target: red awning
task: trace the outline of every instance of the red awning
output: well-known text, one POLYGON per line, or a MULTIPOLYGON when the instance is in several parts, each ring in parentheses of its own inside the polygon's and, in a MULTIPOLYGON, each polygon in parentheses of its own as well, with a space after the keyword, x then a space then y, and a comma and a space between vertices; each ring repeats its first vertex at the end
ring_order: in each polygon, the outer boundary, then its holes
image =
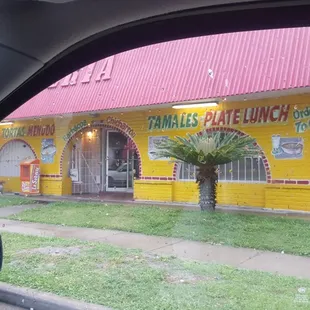
POLYGON ((90 111, 101 111, 114 109, 131 108, 192 100, 215 98, 295 88, 301 88, 309 86, 310 73, 310 28, 285 29, 244 32, 200 37, 157 44, 125 52, 103 60, 84 68, 61 80, 55 85, 43 91, 22 106, 9 116, 10 119, 57 115, 90 111))

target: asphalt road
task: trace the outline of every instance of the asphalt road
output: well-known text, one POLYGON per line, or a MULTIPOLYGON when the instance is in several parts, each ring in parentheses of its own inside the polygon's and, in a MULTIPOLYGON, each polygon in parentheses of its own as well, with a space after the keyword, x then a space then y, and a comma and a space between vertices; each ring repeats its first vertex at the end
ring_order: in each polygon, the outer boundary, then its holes
POLYGON ((1 302, 0 303, 0 309, 3 310, 26 310, 23 308, 18 307, 5 304, 1 302))

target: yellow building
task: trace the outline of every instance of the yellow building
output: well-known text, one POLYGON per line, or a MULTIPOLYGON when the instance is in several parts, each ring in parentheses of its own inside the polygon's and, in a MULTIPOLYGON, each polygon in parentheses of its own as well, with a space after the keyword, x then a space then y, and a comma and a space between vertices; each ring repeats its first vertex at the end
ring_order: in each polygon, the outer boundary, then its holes
MULTIPOLYGON (((16 164, 19 156, 41 159, 41 193, 48 195, 65 195, 90 193, 95 194, 106 191, 134 192, 134 198, 140 200, 196 203, 198 198, 198 189, 195 183, 195 169, 186 165, 178 166, 166 160, 154 160, 152 156, 155 141, 166 137, 183 136, 204 130, 231 130, 253 136, 265 154, 263 158, 249 158, 220 167, 218 190, 218 204, 273 208, 307 210, 310 206, 310 187, 309 182, 310 168, 307 157, 310 152, 309 131, 301 129, 305 123, 309 129, 310 111, 310 95, 281 97, 275 100, 260 100, 234 103, 231 110, 231 102, 221 102, 217 108, 181 109, 176 110, 172 108, 143 110, 125 113, 86 115, 78 115, 70 117, 17 121, 10 125, 3 125, 1 139, 1 174, 11 169, 12 161, 5 166, 5 156, 10 159, 16 154, 16 164), (50 151, 50 160, 45 158, 50 151)), ((21 186, 18 173, 19 165, 15 165, 16 176, 1 177, 5 182, 5 190, 9 192, 19 192, 21 186)))
MULTIPOLYGON (((208 79, 201 90, 199 80, 194 88, 182 90, 182 87, 191 87, 190 83, 199 71, 182 71, 180 75, 174 75, 174 67, 170 68, 166 78, 162 76, 150 78, 152 74, 164 65, 156 60, 163 59, 163 47, 180 49, 181 40, 126 52, 90 65, 64 78, 39 94, 11 115, 0 127, 0 181, 5 181, 5 192, 21 192, 21 185, 19 167, 21 161, 36 158, 41 160, 40 192, 44 195, 101 195, 105 193, 132 193, 135 200, 193 203, 198 203, 198 188, 195 182, 195 168, 185 164, 175 164, 166 159, 154 160, 153 153, 156 141, 202 131, 233 131, 240 135, 246 134, 255 138, 264 155, 256 158, 247 158, 220 167, 217 195, 219 205, 246 206, 310 211, 310 94, 302 87, 295 91, 277 91, 276 95, 267 89, 256 96, 254 89, 244 91, 247 95, 235 95, 233 88, 227 96, 227 77, 223 76, 216 81, 216 75, 205 67, 203 71, 208 79), (216 107, 201 107, 194 105, 211 101, 219 102, 216 107), (185 103, 191 107, 178 109, 174 107, 185 103), (201 95, 212 87, 207 96, 201 95), (169 83, 174 86, 165 90, 169 83), (145 69, 152 66, 152 72, 145 69), (216 83, 224 89, 219 89, 216 83)), ((187 45, 200 44, 205 38, 185 40, 187 45)))

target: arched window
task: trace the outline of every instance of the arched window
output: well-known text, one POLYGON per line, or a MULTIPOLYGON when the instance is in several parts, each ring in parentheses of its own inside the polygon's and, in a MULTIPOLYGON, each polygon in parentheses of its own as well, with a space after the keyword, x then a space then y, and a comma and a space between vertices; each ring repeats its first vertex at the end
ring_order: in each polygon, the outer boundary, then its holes
MULTIPOLYGON (((256 183, 266 183, 266 172, 265 167, 263 161, 261 157, 246 157, 246 158, 226 164, 219 166, 219 182, 233 182, 256 183)), ((195 166, 185 163, 180 163, 178 167, 178 180, 185 181, 192 181, 196 180, 197 170, 195 166)))
POLYGON ((18 140, 12 140, 4 145, 0 151, 0 176, 5 177, 16 177, 20 176, 20 163, 25 160, 34 159, 35 155, 31 149, 29 145, 22 141, 18 140))

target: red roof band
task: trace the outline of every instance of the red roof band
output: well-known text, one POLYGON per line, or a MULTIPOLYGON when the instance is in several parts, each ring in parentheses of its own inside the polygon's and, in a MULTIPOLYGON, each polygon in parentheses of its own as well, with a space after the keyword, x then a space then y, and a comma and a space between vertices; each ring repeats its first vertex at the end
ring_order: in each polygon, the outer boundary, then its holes
POLYGON ((305 87, 309 86, 310 74, 310 28, 293 28, 235 33, 207 36, 156 44, 121 53, 97 62, 75 72, 49 87, 27 102, 10 115, 8 119, 26 118, 92 111, 101 111, 115 109, 139 107, 167 103, 216 98, 271 91, 305 87))

